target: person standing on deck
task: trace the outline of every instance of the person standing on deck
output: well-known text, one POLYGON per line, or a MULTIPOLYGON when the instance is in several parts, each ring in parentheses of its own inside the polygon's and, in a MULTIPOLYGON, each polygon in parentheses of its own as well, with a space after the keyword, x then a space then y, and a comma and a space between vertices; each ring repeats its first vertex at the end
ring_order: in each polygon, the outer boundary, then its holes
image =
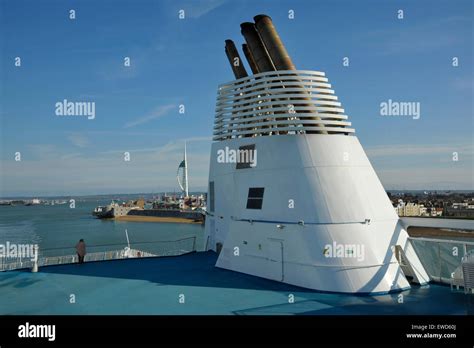
POLYGON ((84 258, 86 254, 86 247, 85 243, 83 239, 79 239, 81 240, 76 244, 76 250, 78 257, 78 263, 80 263, 80 264, 84 262, 84 258))

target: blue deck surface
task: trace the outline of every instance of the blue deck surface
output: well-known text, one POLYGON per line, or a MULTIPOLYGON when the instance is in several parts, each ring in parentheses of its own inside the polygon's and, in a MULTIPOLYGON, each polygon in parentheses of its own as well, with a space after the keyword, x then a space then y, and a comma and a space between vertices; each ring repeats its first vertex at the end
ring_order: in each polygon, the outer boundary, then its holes
POLYGON ((26 271, 13 271, 0 273, 0 314, 192 314, 233 314, 250 315, 287 314, 327 315, 382 314, 452 314, 459 315, 474 314, 474 297, 460 292, 451 292, 450 287, 432 284, 424 287, 415 287, 404 292, 377 296, 358 296, 317 292, 214 267, 217 254, 206 252, 175 257, 134 259, 43 267, 37 274, 26 271), (288 294, 294 294, 295 303, 288 303, 288 294), (71 294, 75 295, 75 303, 70 303, 71 294), (184 295, 184 303, 179 302, 180 294, 184 295), (403 294, 403 303, 399 303, 399 294, 403 294))

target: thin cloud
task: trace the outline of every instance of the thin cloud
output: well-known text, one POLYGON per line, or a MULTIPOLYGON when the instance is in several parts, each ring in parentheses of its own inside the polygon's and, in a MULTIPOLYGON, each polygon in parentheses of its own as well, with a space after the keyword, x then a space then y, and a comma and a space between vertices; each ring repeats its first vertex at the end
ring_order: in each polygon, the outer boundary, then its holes
POLYGON ((427 189, 439 189, 462 190, 470 190, 474 189, 474 184, 471 173, 463 168, 454 166, 446 168, 412 168, 412 167, 392 169, 385 169, 377 170, 377 173, 385 188, 390 189, 418 190, 427 189), (409 180, 401 181, 402 177, 409 177, 409 180), (429 178, 427 178, 427 172, 429 172, 429 178))
POLYGON ((32 159, 42 159, 57 158, 60 154, 60 150, 56 145, 52 144, 31 144, 26 146, 30 150, 30 155, 25 158, 29 160, 32 159))
POLYGON ((455 88, 462 91, 472 91, 474 88, 474 79, 473 81, 472 77, 469 77, 465 76, 467 77, 458 77, 454 79, 452 84, 454 88, 455 88))
POLYGON ((166 115, 169 111, 176 107, 174 104, 167 104, 169 105, 160 106, 158 107, 148 114, 142 117, 135 120, 129 122, 125 124, 123 128, 129 128, 146 123, 159 118, 166 115))
MULTIPOLYGON (((212 137, 191 137, 187 138, 183 138, 167 143, 162 146, 156 147, 152 147, 133 149, 127 150, 128 152, 133 153, 153 152, 158 153, 168 152, 178 150, 184 149, 184 145, 185 141, 189 146, 190 143, 203 142, 211 142, 212 137)), ((124 152, 124 150, 110 150, 106 151, 99 152, 99 154, 120 154, 124 152)))
POLYGON ((466 38, 446 31, 446 27, 450 27, 470 20, 469 17, 459 16, 452 16, 445 18, 427 21, 420 21, 413 25, 406 25, 391 29, 375 30, 368 34, 369 39, 375 39, 383 44, 379 50, 379 54, 386 55, 397 54, 409 52, 413 53, 418 52, 427 52, 465 43, 466 38))
POLYGON ((81 148, 87 147, 89 144, 89 140, 86 136, 79 134, 72 134, 68 136, 69 141, 75 146, 81 148))
POLYGON ((189 1, 180 6, 185 10, 186 16, 192 18, 196 19, 201 17, 224 4, 227 0, 203 0, 199 1, 189 1))
POLYGON ((472 145, 463 145, 459 144, 447 145, 438 145, 416 144, 404 144, 400 145, 390 145, 367 147, 366 150, 367 155, 371 158, 379 157, 410 156, 423 156, 445 154, 452 154, 453 152, 464 153, 473 153, 472 145))
MULTIPOLYGON (((13 161, 2 162, 2 178, 4 185, 0 186, 0 196, 5 197, 9 196, 26 195, 30 196, 55 195, 94 194, 108 192, 155 192, 179 190, 176 180, 176 170, 182 159, 183 141, 179 139, 164 151, 144 152, 131 151, 130 161, 124 161, 123 154, 113 155, 102 153, 83 154, 75 153, 66 153, 67 149, 59 148, 55 150, 46 145, 40 146, 43 151, 55 151, 56 155, 38 159, 29 159, 21 162, 21 170, 17 170, 20 164, 13 161)), ((192 190, 200 190, 207 187, 210 144, 203 141, 188 149, 189 172, 190 186, 192 190)))
POLYGON ((59 158, 62 160, 67 160, 75 158, 79 158, 82 154, 77 152, 76 153, 72 153, 63 155, 59 158))

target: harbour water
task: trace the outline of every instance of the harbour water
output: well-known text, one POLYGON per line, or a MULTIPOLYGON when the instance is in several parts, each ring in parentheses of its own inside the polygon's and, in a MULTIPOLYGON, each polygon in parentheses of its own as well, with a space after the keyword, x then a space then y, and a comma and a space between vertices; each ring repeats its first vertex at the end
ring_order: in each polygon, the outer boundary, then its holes
POLYGON ((125 230, 127 230, 131 245, 164 241, 172 241, 195 237, 195 245, 197 250, 203 250, 203 225, 192 224, 143 222, 134 222, 107 220, 100 220, 91 215, 92 210, 98 205, 104 205, 110 203, 111 198, 104 198, 100 200, 89 198, 75 199, 75 208, 71 208, 69 203, 60 205, 0 206, 0 244, 12 243, 21 244, 39 244, 40 250, 65 249, 61 253, 74 253, 74 247, 80 238, 85 239, 86 245, 92 247, 98 245, 107 245, 122 248, 127 245, 125 230))

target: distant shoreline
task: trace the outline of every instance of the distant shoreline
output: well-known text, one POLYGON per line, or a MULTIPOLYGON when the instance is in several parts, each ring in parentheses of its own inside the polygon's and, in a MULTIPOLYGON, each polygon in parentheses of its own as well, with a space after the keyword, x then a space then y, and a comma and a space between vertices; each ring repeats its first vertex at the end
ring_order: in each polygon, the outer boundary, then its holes
MULTIPOLYGON (((0 196, 0 200, 20 200, 25 199, 27 200, 36 198, 43 199, 68 199, 72 198, 91 199, 110 199, 114 197, 118 198, 123 197, 129 198, 130 196, 139 197, 149 197, 166 194, 171 195, 178 195, 181 193, 171 190, 167 191, 157 192, 152 192, 144 193, 146 192, 130 193, 119 193, 101 194, 81 194, 59 195, 31 195, 9 196, 0 196)), ((207 189, 203 190, 190 191, 189 194, 199 195, 200 194, 207 193, 207 189)))
POLYGON ((467 231, 453 230, 443 229, 428 227, 408 227, 408 233, 410 237, 451 237, 474 238, 474 231, 467 231))
MULTIPOLYGON (((108 193, 86 194, 53 195, 48 194, 44 195, 40 194, 30 195, 4 196, 0 196, 0 200, 24 199, 43 198, 45 199, 50 198, 88 198, 95 199, 108 198, 112 196, 118 197, 125 196, 147 196, 160 195, 165 193, 172 194, 179 194, 179 192, 176 192, 172 189, 165 191, 155 192, 117 193, 108 193)), ((458 189, 454 190, 448 189, 421 189, 411 190, 385 189, 386 192, 395 193, 418 193, 427 192, 432 193, 436 192, 440 194, 443 193, 474 193, 474 189, 458 189)), ((189 193, 191 194, 199 194, 208 192, 206 188, 201 188, 197 190, 189 193)))

